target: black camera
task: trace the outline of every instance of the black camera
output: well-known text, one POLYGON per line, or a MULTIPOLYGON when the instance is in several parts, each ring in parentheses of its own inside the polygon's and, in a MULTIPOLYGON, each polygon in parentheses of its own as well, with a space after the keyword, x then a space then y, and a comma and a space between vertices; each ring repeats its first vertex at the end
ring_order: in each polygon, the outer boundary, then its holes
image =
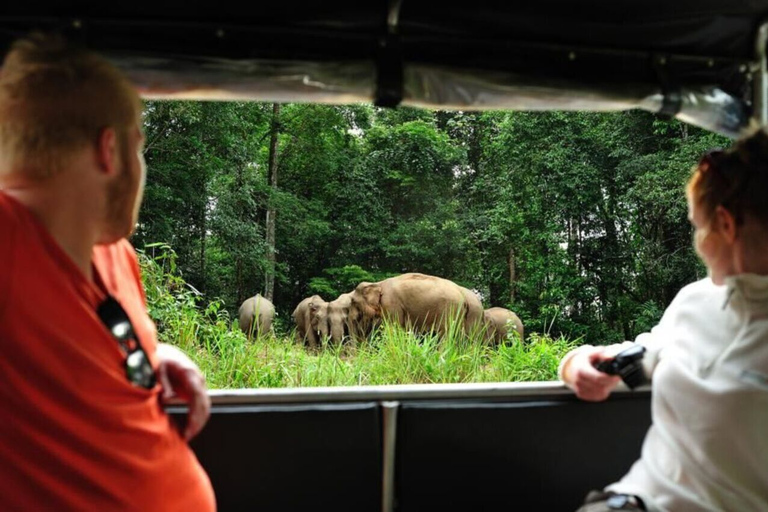
POLYGON ((617 354, 613 359, 602 361, 594 366, 597 370, 611 375, 618 375, 629 388, 633 389, 647 382, 642 362, 646 348, 641 345, 636 345, 617 354))

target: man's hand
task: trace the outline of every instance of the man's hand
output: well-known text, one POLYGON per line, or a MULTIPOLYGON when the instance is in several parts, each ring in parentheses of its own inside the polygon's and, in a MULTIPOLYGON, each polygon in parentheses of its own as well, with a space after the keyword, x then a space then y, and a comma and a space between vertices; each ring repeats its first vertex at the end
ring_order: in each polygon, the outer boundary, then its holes
POLYGON ((577 397, 584 400, 596 402, 605 400, 621 380, 619 376, 610 375, 597 370, 594 365, 604 360, 611 359, 616 354, 606 354, 606 347, 591 347, 585 350, 579 350, 567 363, 562 376, 566 385, 574 390, 577 397))
POLYGON ((171 345, 160 343, 157 348, 157 355, 159 360, 158 377, 163 389, 162 399, 166 400, 176 397, 188 402, 189 411, 186 426, 182 436, 188 441, 197 435, 205 425, 210 415, 211 403, 206 387, 204 378, 198 367, 179 349, 171 345))

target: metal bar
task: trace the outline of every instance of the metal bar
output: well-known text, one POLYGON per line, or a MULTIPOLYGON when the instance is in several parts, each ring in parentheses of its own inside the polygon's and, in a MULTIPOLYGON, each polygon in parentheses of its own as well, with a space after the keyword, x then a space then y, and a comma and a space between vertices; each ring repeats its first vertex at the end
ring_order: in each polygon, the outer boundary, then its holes
POLYGON ((754 93, 755 113, 761 126, 768 124, 768 64, 766 55, 768 43, 768 22, 762 24, 759 28, 756 39, 756 47, 755 49, 759 67, 757 75, 754 79, 754 93))
POLYGON ((396 470, 395 465, 397 434, 397 415, 399 406, 399 402, 395 401, 386 401, 381 404, 382 410, 382 433, 383 437, 382 446, 382 512, 393 512, 395 503, 395 474, 396 470))
MULTIPOLYGON (((462 384, 425 384, 369 386, 301 388, 244 389, 225 389, 213 390, 209 392, 214 405, 247 405, 303 403, 334 403, 364 401, 451 400, 481 400, 485 399, 518 401, 551 399, 558 400, 576 400, 572 391, 564 386, 560 381, 543 382, 490 383, 462 384)), ((618 389, 613 394, 632 393, 638 396, 638 390, 631 392, 618 389)), ((638 388, 641 394, 651 387, 638 388)))
POLYGON ((388 17, 387 22, 388 30, 390 34, 395 34, 398 32, 399 24, 400 12, 402 4, 402 0, 390 0, 389 5, 388 17))

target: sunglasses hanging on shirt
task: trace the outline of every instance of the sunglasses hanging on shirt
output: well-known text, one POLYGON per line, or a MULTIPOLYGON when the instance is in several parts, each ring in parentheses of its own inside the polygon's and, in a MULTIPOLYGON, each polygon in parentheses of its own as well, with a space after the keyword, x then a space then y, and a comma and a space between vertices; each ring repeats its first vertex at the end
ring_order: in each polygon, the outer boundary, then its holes
POLYGON ((109 296, 97 307, 97 315, 119 344, 126 354, 125 367, 127 379, 134 385, 148 389, 154 388, 156 381, 155 374, 148 357, 137 336, 127 314, 120 304, 113 297, 109 296))

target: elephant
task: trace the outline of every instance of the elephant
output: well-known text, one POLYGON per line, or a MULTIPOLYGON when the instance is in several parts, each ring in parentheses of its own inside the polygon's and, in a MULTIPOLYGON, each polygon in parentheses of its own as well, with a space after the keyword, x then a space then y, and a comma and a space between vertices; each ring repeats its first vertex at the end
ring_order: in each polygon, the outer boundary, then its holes
POLYGON ((494 307, 484 310, 484 316, 486 340, 495 344, 503 343, 511 327, 519 334, 521 342, 524 338, 524 330, 522 322, 515 313, 507 309, 499 307, 494 307))
POLYGON ((245 300, 240 307, 238 312, 240 329, 250 338, 260 336, 270 332, 275 314, 275 309, 273 303, 259 294, 245 300))
POLYGON ((345 336, 349 336, 352 340, 356 340, 358 336, 354 336, 350 329, 349 314, 353 292, 341 294, 337 299, 328 303, 326 311, 326 320, 328 324, 330 334, 330 338, 333 343, 338 344, 344 340, 345 336))
POLYGON ((292 316, 297 326, 296 336, 298 342, 307 344, 313 349, 319 348, 319 340, 329 337, 329 329, 327 319, 327 311, 328 303, 318 295, 313 295, 302 300, 293 311, 292 316))
POLYGON ((473 329, 482 329, 483 321, 482 313, 478 316, 476 312, 483 312, 482 302, 476 293, 464 287, 459 286, 461 289, 468 307, 468 312, 471 312, 465 320, 465 331, 471 335, 476 333, 471 330, 473 329))
POLYGON ((365 335, 385 317, 407 328, 412 328, 418 332, 428 332, 432 330, 443 336, 449 322, 456 314, 464 321, 464 333, 470 333, 482 323, 483 311, 480 301, 474 293, 446 279, 418 273, 408 273, 375 283, 361 282, 352 293, 349 317, 350 324, 357 336, 365 335))

